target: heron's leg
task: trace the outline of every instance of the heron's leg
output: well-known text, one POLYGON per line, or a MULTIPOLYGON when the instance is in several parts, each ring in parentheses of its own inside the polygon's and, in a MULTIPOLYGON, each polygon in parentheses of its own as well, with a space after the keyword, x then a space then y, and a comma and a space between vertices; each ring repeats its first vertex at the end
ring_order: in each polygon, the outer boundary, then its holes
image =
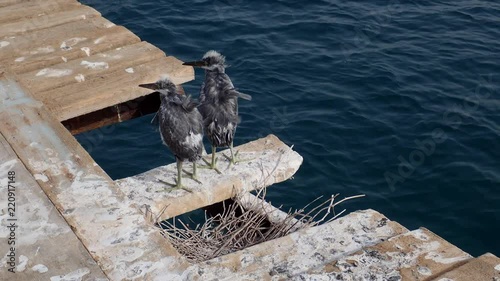
POLYGON ((231 142, 229 147, 231 154, 231 158, 230 158, 224 154, 223 155, 224 157, 230 161, 230 165, 232 165, 241 162, 246 162, 254 160, 256 158, 246 159, 237 159, 237 154, 238 156, 239 151, 236 151, 234 154, 233 146, 233 142, 231 142))
POLYGON ((231 163, 233 164, 237 163, 236 162, 235 158, 237 153, 239 152, 237 150, 236 154, 234 154, 233 149, 233 141, 231 141, 229 149, 230 149, 231 155, 231 163))
POLYGON ((216 168, 216 153, 217 147, 213 145, 212 146, 212 157, 211 168, 214 169, 216 168))
POLYGON ((216 154, 217 147, 213 145, 212 146, 212 159, 210 164, 206 159, 202 158, 203 160, 207 165, 208 166, 202 166, 199 168, 207 168, 215 170, 218 174, 222 174, 221 173, 217 168, 216 165, 217 161, 216 154))
POLYGON ((181 188, 182 186, 181 179, 182 181, 182 167, 183 161, 176 159, 177 165, 177 182, 176 188, 181 188))
POLYGON ((177 158, 176 157, 177 169, 177 177, 176 184, 172 184, 164 181, 162 180, 158 180, 161 182, 167 185, 171 186, 171 188, 169 189, 164 189, 164 191, 169 191, 179 189, 183 189, 189 192, 193 192, 191 190, 183 186, 182 185, 182 169, 183 161, 177 158))
POLYGON ((192 173, 186 172, 188 171, 182 170, 189 176, 186 178, 189 178, 199 183, 200 185, 202 182, 198 180, 197 175, 197 166, 196 161, 194 161, 192 162, 193 166, 193 171, 192 173))

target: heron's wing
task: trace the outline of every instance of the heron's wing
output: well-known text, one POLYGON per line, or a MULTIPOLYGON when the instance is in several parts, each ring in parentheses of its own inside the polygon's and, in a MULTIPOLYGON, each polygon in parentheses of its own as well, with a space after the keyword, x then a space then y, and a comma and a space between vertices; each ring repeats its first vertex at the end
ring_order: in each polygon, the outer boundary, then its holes
POLYGON ((242 93, 238 91, 235 89, 232 90, 235 91, 237 93, 238 97, 246 100, 250 101, 252 100, 252 96, 247 94, 242 93))
POLYGON ((198 108, 199 103, 191 98, 191 96, 187 96, 183 98, 182 105, 181 105, 184 110, 184 111, 189 112, 193 111, 197 106, 198 108))
POLYGON ((175 95, 169 99, 169 103, 172 105, 180 107, 186 112, 190 112, 194 109, 199 105, 197 101, 193 100, 190 96, 180 95, 175 95))
POLYGON ((227 74, 226 73, 222 73, 220 77, 221 81, 225 91, 230 92, 231 97, 232 96, 235 95, 240 98, 251 101, 252 99, 251 95, 245 94, 240 92, 236 90, 231 80, 227 74))
POLYGON ((233 97, 237 98, 241 98, 247 100, 252 100, 252 96, 247 94, 242 93, 237 90, 233 87, 229 88, 224 89, 225 95, 222 95, 228 98, 233 98, 233 97))

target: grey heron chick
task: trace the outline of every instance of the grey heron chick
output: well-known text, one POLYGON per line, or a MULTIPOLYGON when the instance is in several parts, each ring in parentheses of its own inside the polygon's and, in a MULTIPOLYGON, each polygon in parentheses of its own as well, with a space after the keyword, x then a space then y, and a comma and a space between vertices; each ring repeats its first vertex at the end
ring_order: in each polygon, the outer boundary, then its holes
POLYGON ((161 100, 161 104, 156 117, 158 119, 160 135, 163 142, 172 152, 176 158, 177 166, 177 180, 174 188, 184 188, 182 185, 182 167, 183 161, 188 160, 193 163, 193 172, 190 177, 197 181, 196 166, 196 161, 201 158, 203 149, 203 120, 201 115, 197 108, 198 104, 188 96, 178 93, 176 86, 168 77, 163 77, 154 83, 138 85, 140 87, 147 88, 158 92, 161 100))
POLYGON ((238 98, 242 98, 247 100, 251 100, 251 96, 242 93, 236 90, 230 78, 225 72, 226 65, 224 56, 215 51, 208 51, 201 60, 183 63, 188 65, 205 69, 205 78, 200 91, 199 101, 200 103, 199 110, 203 117, 205 133, 212 145, 212 157, 211 168, 216 170, 216 159, 215 155, 217 147, 229 147, 231 152, 231 163, 234 164, 236 155, 233 152, 233 141, 237 126, 239 122, 238 109, 238 98))

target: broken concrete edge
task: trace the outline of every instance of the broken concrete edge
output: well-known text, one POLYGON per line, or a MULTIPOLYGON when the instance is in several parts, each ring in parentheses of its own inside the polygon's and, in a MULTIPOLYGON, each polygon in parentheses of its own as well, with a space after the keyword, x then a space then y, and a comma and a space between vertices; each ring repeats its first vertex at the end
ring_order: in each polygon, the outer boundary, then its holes
POLYGON ((465 263, 473 257, 425 228, 421 228, 395 236, 385 241, 362 249, 349 255, 344 256, 325 266, 307 272, 292 276, 286 276, 291 280, 300 280, 337 279, 344 280, 348 278, 356 280, 370 275, 376 280, 429 280, 465 263))
POLYGON ((396 222, 391 221, 381 214, 373 210, 363 210, 354 212, 328 223, 315 227, 303 229, 281 238, 259 244, 240 251, 213 259, 206 262, 192 265, 183 273, 183 280, 218 280, 238 276, 237 280, 270 280, 273 275, 283 274, 288 277, 307 271, 311 268, 322 266, 365 247, 373 245, 399 234, 409 231, 396 222))
POLYGON ((500 258, 490 253, 486 253, 478 257, 469 260, 465 263, 459 266, 453 268, 432 280, 433 281, 442 281, 451 280, 458 281, 481 280, 500 280, 500 258))
POLYGON ((217 153, 218 160, 218 166, 223 174, 219 174, 212 170, 203 170, 198 173, 198 178, 203 184, 187 179, 182 183, 192 191, 179 190, 169 191, 168 186, 161 182, 171 182, 177 172, 175 163, 159 167, 138 175, 115 181, 130 200, 139 206, 146 206, 161 220, 167 219, 182 214, 228 199, 241 192, 247 192, 269 186, 289 179, 297 172, 303 161, 302 157, 290 147, 273 135, 269 136, 235 147, 241 158, 252 160, 229 166, 229 161, 221 154, 230 155, 228 150, 217 153))

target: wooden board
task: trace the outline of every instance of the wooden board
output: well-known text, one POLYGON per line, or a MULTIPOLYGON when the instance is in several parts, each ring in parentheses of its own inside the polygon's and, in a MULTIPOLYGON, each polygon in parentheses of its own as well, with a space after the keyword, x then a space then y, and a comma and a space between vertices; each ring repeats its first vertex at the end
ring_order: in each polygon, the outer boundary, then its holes
POLYGON ((0 131, 31 174, 38 174, 47 180, 39 179, 38 183, 106 274, 112 280, 134 279, 141 280, 180 280, 180 275, 187 264, 153 226, 148 223, 135 205, 131 203, 104 171, 100 168, 67 130, 44 109, 42 104, 35 100, 12 79, 13 78, 0 78, 0 131))
MULTIPOLYGON (((20 3, 40 2, 52 2, 55 0, 0 0, 0 7, 4 7, 14 5, 20 3)), ((66 2, 73 2, 76 0, 66 0, 66 2)))
POLYGON ((33 19, 20 20, 8 23, 0 24, 0 38, 10 36, 14 36, 17 34, 21 34, 29 31, 38 30, 55 26, 75 21, 83 20, 87 18, 95 17, 100 16, 100 13, 93 9, 87 6, 82 5, 77 8, 70 10, 53 13, 48 15, 44 15, 33 19))
POLYGON ((152 61, 138 65, 127 65, 116 71, 104 73, 93 79, 86 78, 84 82, 71 84, 55 89, 35 94, 36 98, 43 102, 52 112, 59 121, 63 121, 78 116, 99 110, 114 105, 126 102, 151 93, 151 90, 139 88, 138 84, 154 82, 164 74, 168 74, 176 84, 181 84, 194 79, 194 71, 192 67, 183 66, 181 61, 173 57, 163 57, 152 61), (133 73, 127 72, 128 67, 132 69, 133 73))
POLYGON ((0 24, 7 23, 19 20, 36 20, 38 17, 62 11, 74 9, 81 5, 78 1, 58 0, 52 0, 50 1, 33 1, 23 2, 12 5, 5 7, 0 7, 0 24))
POLYGON ((118 26, 101 17, 97 17, 75 22, 72 22, 46 29, 38 30, 15 36, 12 38, 5 38, 0 40, 9 44, 0 51, 0 64, 17 74, 43 69, 43 68, 88 56, 86 51, 91 55, 124 46, 140 42, 139 38, 124 27, 118 26))
POLYGON ((184 185, 193 191, 189 192, 183 190, 161 191, 170 187, 159 181, 173 182, 177 172, 175 164, 159 167, 144 173, 116 181, 127 197, 138 205, 147 205, 153 213, 163 219, 169 218, 228 199, 241 190, 250 191, 284 181, 292 177, 302 164, 303 158, 290 147, 282 142, 275 135, 270 135, 264 138, 244 144, 235 148, 239 153, 239 157, 253 160, 229 166, 229 162, 220 154, 230 155, 228 150, 218 153, 220 175, 213 170, 200 170, 198 177, 202 184, 186 179, 184 185))
POLYGON ((62 121, 62 124, 74 135, 106 126, 136 118, 157 112, 160 105, 160 98, 158 93, 155 93, 141 97, 113 106, 108 107, 97 111, 62 121))
POLYGON ((0 7, 3 7, 15 4, 20 2, 22 0, 0 0, 0 7))
POLYGON ((63 276, 73 273, 87 280, 91 279, 108 280, 102 271, 78 239, 64 219, 47 197, 34 178, 42 181, 47 180, 43 175, 39 174, 32 176, 26 169, 3 136, 0 133, 0 202, 2 211, 1 216, 0 244, 5 247, 3 253, 7 254, 7 250, 10 247, 7 242, 10 232, 7 227, 11 222, 19 226, 15 232, 15 244, 11 245, 15 248, 16 260, 14 264, 16 271, 15 275, 7 270, 12 266, 3 267, 0 271, 0 280, 48 280, 52 277, 63 276), (15 187, 14 216, 10 216, 7 208, 8 196, 8 171, 16 172, 13 185, 15 187), (9 219, 16 219, 16 221, 9 221, 9 219))
MULTIPOLYGON (((119 70, 125 71, 125 69, 164 57, 165 55, 160 49, 146 42, 140 42, 135 44, 126 46, 101 53, 62 63, 46 68, 26 73, 19 76, 25 86, 28 87, 38 98, 38 93, 62 87, 66 85, 79 83, 88 79, 91 80, 97 78, 102 79, 103 75, 119 70)), ((61 95, 68 95, 65 92, 61 95)))

